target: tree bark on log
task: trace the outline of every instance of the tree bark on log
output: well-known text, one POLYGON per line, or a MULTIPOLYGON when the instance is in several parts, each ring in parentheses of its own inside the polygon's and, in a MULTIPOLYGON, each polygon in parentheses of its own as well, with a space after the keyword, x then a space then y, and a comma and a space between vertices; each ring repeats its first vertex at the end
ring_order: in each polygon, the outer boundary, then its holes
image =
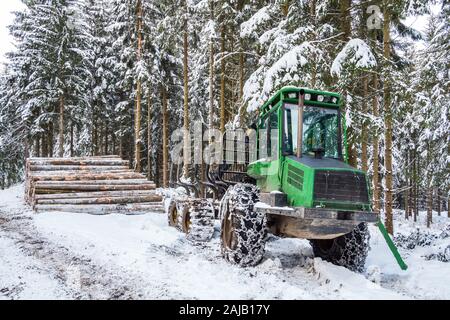
POLYGON ((99 159, 91 160, 93 159, 88 160, 84 160, 62 159, 50 159, 46 160, 36 159, 30 159, 29 161, 30 165, 37 166, 57 165, 84 166, 129 166, 129 161, 117 159, 111 160, 106 159, 106 160, 99 159))
POLYGON ((27 160, 31 161, 36 160, 42 161, 45 160, 95 160, 122 160, 121 156, 115 155, 104 155, 102 156, 97 156, 77 157, 66 158, 64 157, 31 157, 27 160))
POLYGON ((111 173, 103 174, 80 174, 58 175, 30 175, 30 179, 33 181, 80 181, 103 180, 118 180, 137 179, 141 179, 141 175, 133 172, 131 173, 123 172, 125 173, 121 173, 109 174, 111 173))
POLYGON ((153 195, 158 195, 154 190, 128 190, 130 191, 124 190, 126 191, 106 191, 90 192, 68 193, 41 194, 35 195, 35 200, 54 199, 67 199, 86 198, 117 197, 125 197, 153 195))
POLYGON ((162 202, 162 197, 155 192, 156 185, 142 174, 136 173, 128 167, 129 162, 121 159, 116 156, 104 156, 102 157, 91 157, 46 159, 36 158, 27 159, 25 166, 26 170, 25 197, 27 202, 35 208, 39 204, 41 209, 51 206, 48 210, 84 212, 92 207, 85 206, 100 206, 100 209, 91 209, 95 212, 103 212, 110 213, 118 210, 117 205, 123 204, 119 207, 121 211, 124 205, 132 211, 140 211, 142 207, 133 207, 137 204, 153 204, 162 202), (65 205, 65 208, 54 209, 58 205, 65 205), (102 207, 109 204, 116 207, 102 207))
POLYGON ((143 196, 125 197, 112 197, 90 198, 85 198, 63 199, 40 199, 36 201, 37 205, 44 204, 74 204, 78 205, 93 204, 123 204, 136 203, 157 202, 161 202, 163 198, 159 195, 141 195, 143 196))
POLYGON ((110 180, 91 180, 81 181, 83 180, 75 181, 36 181, 35 184, 36 187, 63 185, 67 186, 74 185, 141 185, 154 184, 145 179, 132 179, 110 180))
POLYGON ((84 165, 79 166, 63 165, 30 165, 30 171, 98 171, 121 170, 128 170, 128 166, 100 166, 88 165, 84 166, 84 165))
POLYGON ((112 204, 78 205, 36 205, 34 209, 38 212, 47 211, 59 211, 63 212, 84 213, 103 215, 113 213, 140 214, 145 214, 151 212, 163 212, 163 207, 162 203, 142 203, 140 204, 128 204, 122 205, 112 204))
POLYGON ((62 193, 66 192, 87 191, 107 191, 112 190, 110 191, 117 190, 153 190, 157 187, 153 184, 128 185, 89 185, 79 184, 77 185, 44 185, 41 187, 40 185, 34 186, 35 194, 50 193, 62 193))
POLYGON ((76 170, 68 171, 41 171, 29 172, 28 175, 29 177, 44 176, 74 176, 78 175, 83 176, 97 175, 110 174, 129 174, 134 173, 134 171, 129 169, 123 169, 121 170, 99 171, 74 171, 76 170))

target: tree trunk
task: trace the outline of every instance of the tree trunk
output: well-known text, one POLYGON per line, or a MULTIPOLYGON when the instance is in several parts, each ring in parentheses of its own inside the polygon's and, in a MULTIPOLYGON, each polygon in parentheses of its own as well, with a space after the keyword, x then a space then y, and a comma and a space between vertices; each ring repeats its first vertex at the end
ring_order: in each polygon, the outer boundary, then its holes
MULTIPOLYGON (((373 190, 373 203, 375 212, 380 212, 380 198, 379 175, 379 149, 378 130, 375 130, 372 143, 373 145, 373 174, 372 178, 373 190)), ((377 94, 378 88, 378 77, 375 72, 373 75, 373 85, 372 112, 374 117, 377 118, 379 114, 378 98, 377 94)))
POLYGON ((163 129, 163 158, 162 169, 163 187, 168 187, 169 182, 168 179, 168 164, 169 158, 168 160, 169 155, 168 148, 168 128, 167 105, 167 94, 166 89, 163 85, 162 90, 162 107, 163 129))
POLYGON ((339 1, 340 5, 340 9, 341 29, 343 34, 342 35, 344 43, 348 41, 350 39, 351 31, 351 18, 350 14, 351 0, 341 0, 339 1))
POLYGON ((408 152, 408 156, 409 180, 408 178, 409 183, 408 185, 410 189, 409 190, 409 194, 408 213, 408 217, 412 217, 413 203, 414 192, 413 183, 413 176, 412 165, 413 157, 412 150, 409 150, 408 152))
POLYGON ((47 157, 49 156, 48 149, 48 137, 49 133, 48 128, 48 124, 44 125, 44 131, 41 137, 42 141, 41 142, 42 149, 41 150, 41 157, 47 157))
POLYGON ((404 193, 404 201, 405 219, 408 219, 409 217, 409 189, 408 178, 406 178, 406 189, 404 193))
POLYGON ((447 206, 448 218, 450 218, 450 197, 447 201, 447 206))
POLYGON ((427 227, 430 228, 432 221, 433 200, 433 189, 431 186, 428 188, 427 195, 427 227))
POLYGON ((107 122, 109 121, 105 122, 105 138, 104 151, 104 155, 108 155, 108 153, 109 147, 108 149, 109 143, 109 122, 107 122))
POLYGON ((72 121, 70 131, 70 157, 73 157, 74 155, 74 126, 72 121))
POLYGON ((225 70, 226 66, 224 57, 225 55, 225 26, 222 26, 221 33, 221 77, 220 98, 220 130, 222 133, 225 132, 225 70))
MULTIPOLYGON (((136 172, 141 172, 141 143, 140 139, 141 123, 141 80, 138 74, 137 85, 136 101, 135 114, 135 160, 134 167, 136 172)), ((136 12, 137 16, 137 57, 139 63, 142 57, 142 0, 137 0, 137 8, 136 12)))
MULTIPOLYGON (((209 118, 208 122, 210 130, 214 127, 214 84, 215 80, 214 73, 215 69, 214 68, 215 59, 214 58, 214 42, 212 36, 210 39, 210 46, 209 51, 210 49, 209 55, 210 53, 209 61, 210 65, 209 74, 209 118)), ((210 15, 211 17, 211 21, 214 21, 214 1, 210 1, 211 11, 210 15)))
POLYGON ((413 159, 414 163, 413 166, 413 170, 414 182, 413 180, 414 186, 414 222, 417 222, 418 212, 419 211, 418 204, 418 192, 419 194, 418 185, 418 163, 417 152, 415 149, 413 153, 414 157, 413 159))
POLYGON ((64 103, 65 105, 64 99, 64 95, 61 95, 59 99, 59 157, 63 157, 64 155, 64 103))
POLYGON ((98 123, 96 115, 94 111, 93 122, 93 155, 96 156, 99 154, 98 149, 98 123))
POLYGON ((35 139, 35 146, 34 155, 37 157, 41 156, 40 155, 40 134, 38 134, 35 139))
POLYGON ((148 172, 147 177, 150 182, 153 178, 152 173, 152 141, 151 120, 151 110, 152 108, 151 95, 149 91, 147 110, 148 114, 147 115, 147 132, 148 136, 147 155, 147 170, 148 172))
POLYGON ((54 143, 54 129, 53 122, 50 122, 48 125, 48 155, 49 157, 53 157, 54 143))
POLYGON ((188 74, 188 19, 187 17, 188 13, 188 9, 187 0, 184 0, 184 19, 183 30, 184 28, 183 37, 183 74, 184 96, 184 136, 183 143, 184 141, 183 156, 183 174, 186 179, 188 176, 188 172, 191 153, 190 152, 190 135, 189 131, 190 127, 189 118, 189 107, 188 74))
MULTIPOLYGON (((317 74, 317 69, 316 54, 314 53, 313 52, 312 59, 311 81, 311 88, 315 90, 317 74)), ((316 0, 311 0, 310 3, 310 18, 313 26, 316 27, 316 0)), ((313 41, 317 40, 315 35, 313 41)))
MULTIPOLYGON (((351 19, 350 12, 351 0, 339 0, 340 8, 340 17, 342 36, 342 41, 343 45, 349 41, 351 34, 351 19)), ((352 126, 347 126, 347 143, 348 161, 351 166, 357 167, 357 151, 355 145, 358 140, 356 136, 356 133, 352 126)), ((343 96, 347 98, 347 91, 344 87, 343 96)), ((346 103, 345 109, 352 107, 346 103)))
POLYGON ((438 217, 439 216, 441 216, 441 200, 440 193, 439 189, 436 189, 437 206, 438 217))
POLYGON ((389 66, 388 68, 390 57, 390 10, 387 1, 385 1, 383 11, 383 17, 384 21, 383 30, 383 55, 385 60, 384 81, 383 85, 384 99, 385 137, 385 203, 386 229, 391 235, 394 232, 393 227, 392 196, 393 181, 392 154, 392 112, 391 107, 389 66))
POLYGON ((361 154, 362 170, 366 172, 368 171, 368 164, 367 149, 368 141, 367 143, 368 138, 367 129, 368 131, 367 124, 366 115, 368 111, 367 104, 368 81, 368 79, 366 75, 363 78, 363 93, 362 110, 363 116, 364 118, 362 122, 361 145, 361 154))
POLYGON ((124 141, 123 126, 121 122, 120 125, 120 131, 119 146, 119 154, 122 159, 123 159, 125 155, 124 146, 124 141))
POLYGON ((240 46, 239 62, 239 98, 238 96, 239 101, 243 101, 244 85, 244 80, 245 82, 244 75, 244 71, 245 57, 243 52, 242 43, 240 46))

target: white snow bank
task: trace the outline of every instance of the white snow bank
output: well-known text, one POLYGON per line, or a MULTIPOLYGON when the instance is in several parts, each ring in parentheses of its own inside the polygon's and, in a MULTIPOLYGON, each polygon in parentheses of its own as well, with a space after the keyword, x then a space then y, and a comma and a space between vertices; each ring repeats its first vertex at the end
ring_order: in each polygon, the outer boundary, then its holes
POLYGON ((383 288, 377 284, 367 280, 363 275, 352 272, 346 268, 334 265, 319 258, 314 258, 314 270, 318 280, 322 285, 328 287, 330 291, 339 292, 343 299, 404 299, 406 297, 383 288))

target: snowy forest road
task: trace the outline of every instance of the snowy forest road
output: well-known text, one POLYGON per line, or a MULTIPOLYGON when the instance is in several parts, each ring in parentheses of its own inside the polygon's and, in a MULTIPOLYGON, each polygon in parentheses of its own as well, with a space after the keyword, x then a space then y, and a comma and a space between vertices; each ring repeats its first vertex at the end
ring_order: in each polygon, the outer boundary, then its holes
POLYGON ((0 219, 0 255, 2 260, 0 264, 1 276, 0 294, 11 299, 128 299, 139 298, 139 292, 129 289, 129 279, 122 278, 101 266, 94 264, 89 258, 74 254, 66 247, 51 242, 40 234, 32 224, 32 218, 21 215, 19 211, 6 213, 0 206, 0 213, 3 218, 0 219), (77 281, 81 278, 81 283, 77 281))
MULTIPOLYGON (((372 229, 371 252, 368 259, 368 273, 358 274, 312 257, 311 248, 306 240, 271 237, 267 243, 265 259, 258 267, 242 268, 229 264, 223 260, 220 253, 218 227, 212 242, 200 245, 193 245, 185 239, 184 235, 167 226, 166 215, 155 213, 133 216, 115 214, 103 216, 58 212, 45 212, 36 214, 23 204, 23 186, 17 186, 0 192, 0 299, 214 299, 402 299, 428 297, 433 298, 448 298, 450 291, 444 281, 434 281, 437 271, 426 277, 423 264, 411 267, 407 273, 401 273, 376 231, 372 229)), ((442 269, 441 276, 448 264, 438 261, 427 261, 427 266, 442 269)))

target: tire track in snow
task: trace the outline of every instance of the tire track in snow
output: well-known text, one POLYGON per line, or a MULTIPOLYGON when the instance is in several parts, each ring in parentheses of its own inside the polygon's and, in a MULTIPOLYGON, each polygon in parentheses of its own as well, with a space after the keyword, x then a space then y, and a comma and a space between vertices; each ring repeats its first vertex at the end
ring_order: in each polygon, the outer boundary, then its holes
POLYGON ((22 212, 7 212, 0 207, 1 220, 0 225, 1 237, 5 237, 13 241, 18 251, 22 254, 38 261, 38 264, 44 266, 40 271, 47 274, 52 278, 57 280, 61 289, 65 294, 65 298, 76 299, 136 299, 142 297, 142 293, 138 289, 131 279, 122 277, 122 272, 110 269, 93 263, 90 258, 81 256, 75 255, 67 248, 50 242, 39 234, 32 223, 32 217, 28 216, 24 216, 22 212))

